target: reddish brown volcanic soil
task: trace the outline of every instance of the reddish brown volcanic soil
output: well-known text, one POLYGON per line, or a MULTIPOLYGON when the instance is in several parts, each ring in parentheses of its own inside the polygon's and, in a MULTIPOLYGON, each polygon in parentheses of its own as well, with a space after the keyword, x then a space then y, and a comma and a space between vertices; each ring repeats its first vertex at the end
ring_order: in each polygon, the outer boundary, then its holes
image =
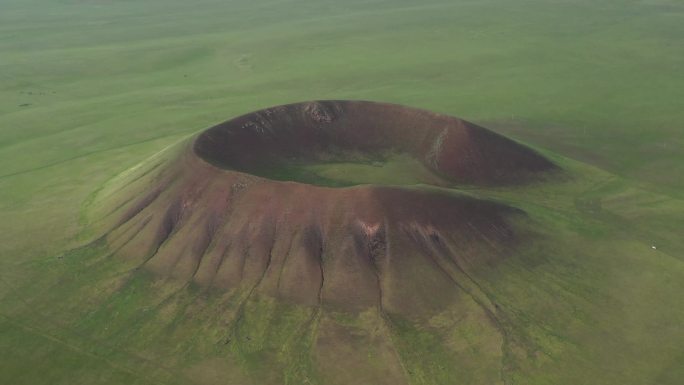
POLYGON ((190 281, 202 287, 224 290, 243 289, 306 305, 324 305, 357 312, 369 307, 409 316, 437 310, 453 300, 460 286, 459 280, 473 269, 502 259, 519 238, 512 221, 523 214, 520 210, 438 189, 362 185, 343 188, 332 188, 288 181, 273 181, 249 173, 274 163, 294 159, 310 162, 344 158, 345 154, 371 154, 388 151, 407 152, 450 181, 484 185, 519 184, 555 167, 549 161, 519 144, 467 122, 455 118, 400 106, 366 102, 313 102, 271 108, 228 121, 202 133, 175 158, 154 167, 117 193, 116 209, 109 215, 117 221, 106 238, 115 253, 162 277, 190 281))

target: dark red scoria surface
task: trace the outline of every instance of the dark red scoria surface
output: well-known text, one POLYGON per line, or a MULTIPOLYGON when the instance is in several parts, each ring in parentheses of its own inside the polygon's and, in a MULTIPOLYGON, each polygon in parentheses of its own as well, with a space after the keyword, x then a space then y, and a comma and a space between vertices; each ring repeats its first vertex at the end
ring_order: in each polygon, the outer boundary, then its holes
POLYGON ((408 153, 451 182, 489 186, 522 183, 555 169, 554 165, 530 149, 473 124, 451 117, 401 106, 367 102, 322 101, 274 107, 234 119, 204 131, 185 147, 176 158, 166 161, 118 193, 121 203, 109 216, 116 219, 106 239, 119 257, 128 259, 161 277, 188 281, 221 290, 241 288, 300 304, 329 306, 356 312, 375 306, 385 311, 410 316, 432 313, 451 302, 459 289, 458 277, 467 277, 471 269, 503 259, 519 237, 511 221, 525 213, 503 205, 436 189, 364 185, 341 188, 324 187, 289 181, 272 181, 250 172, 286 160, 313 162, 344 158, 345 154, 370 154, 388 151, 408 153))

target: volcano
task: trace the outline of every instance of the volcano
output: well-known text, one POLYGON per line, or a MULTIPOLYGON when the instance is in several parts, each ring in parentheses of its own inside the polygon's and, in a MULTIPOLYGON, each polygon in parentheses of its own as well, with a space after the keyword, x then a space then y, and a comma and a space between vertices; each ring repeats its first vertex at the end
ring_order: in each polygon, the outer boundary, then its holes
POLYGON ((500 261, 522 238, 513 223, 525 214, 519 209, 458 192, 451 187, 496 187, 536 182, 557 169, 553 163, 523 145, 461 119, 398 105, 356 101, 317 101, 273 107, 241 116, 206 130, 180 146, 173 156, 157 162, 110 194, 107 241, 114 254, 161 278, 185 281, 207 289, 228 291, 238 289, 299 305, 331 308, 358 313, 372 307, 384 313, 419 318, 436 312, 453 302, 459 291, 467 289, 470 271, 500 261))

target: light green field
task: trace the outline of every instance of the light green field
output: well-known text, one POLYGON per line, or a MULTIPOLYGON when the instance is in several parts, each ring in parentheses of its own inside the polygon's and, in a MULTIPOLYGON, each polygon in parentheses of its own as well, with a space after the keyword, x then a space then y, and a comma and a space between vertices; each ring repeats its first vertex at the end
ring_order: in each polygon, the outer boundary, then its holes
POLYGON ((256 170, 257 175, 277 180, 292 181, 334 187, 343 187, 364 184, 405 185, 425 184, 440 185, 448 185, 447 181, 431 171, 418 160, 407 154, 385 154, 376 159, 359 159, 355 161, 334 161, 314 163, 284 163, 261 170, 256 170))
MULTIPOLYGON (((567 170, 568 177, 523 188, 465 191, 507 202, 528 212, 536 238, 499 266, 477 273, 484 291, 502 308, 508 340, 500 373, 485 372, 487 352, 474 349, 488 339, 472 318, 456 329, 458 341, 472 341, 456 352, 444 348, 431 328, 397 321, 393 337, 411 384, 494 383, 516 384, 680 384, 684 375, 684 141, 684 4, 679 0, 605 1, 356 1, 0 0, 0 383, 15 384, 322 384, 326 375, 315 371, 310 353, 311 331, 300 326, 313 316, 300 308, 264 300, 243 301, 234 309, 235 299, 168 282, 160 283, 141 273, 130 275, 126 263, 108 257, 103 244, 80 248, 100 235, 90 226, 89 204, 107 181, 181 139, 228 118, 272 105, 312 99, 365 99, 399 103, 463 117, 541 149, 567 170), (226 333, 224 314, 240 315, 226 333), (253 338, 226 344, 227 337, 247 334, 253 338)), ((311 165, 307 174, 352 184, 374 180, 390 184, 425 183, 420 170, 407 171, 401 159, 383 164, 311 165)), ((373 319, 331 314, 359 331, 375 324, 373 319)), ((378 352, 366 352, 371 363, 378 352)))

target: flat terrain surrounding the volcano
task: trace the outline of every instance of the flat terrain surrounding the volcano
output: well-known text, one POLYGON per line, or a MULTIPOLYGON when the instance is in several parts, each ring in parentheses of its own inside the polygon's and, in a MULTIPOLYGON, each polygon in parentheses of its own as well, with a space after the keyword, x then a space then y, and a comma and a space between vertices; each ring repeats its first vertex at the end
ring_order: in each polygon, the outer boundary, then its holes
MULTIPOLYGON (((17 384, 612 384, 679 384, 684 376, 684 237, 684 149, 683 4, 670 0, 555 1, 281 1, 150 1, 0 0, 0 383, 17 384), (264 132, 264 119, 244 114, 299 100, 381 100, 456 116, 498 133, 481 135, 512 148, 530 149, 543 167, 519 173, 517 157, 472 156, 479 167, 449 173, 434 167, 441 130, 419 124, 430 137, 390 143, 352 141, 373 149, 338 150, 300 137, 275 158, 270 147, 233 148, 245 158, 222 158, 208 146, 192 147, 200 131, 233 117, 250 117, 245 130, 264 132), (237 206, 234 219, 242 227, 202 213, 237 206), (301 141, 317 148, 308 159, 295 151, 301 141), (204 178, 238 172, 252 176, 229 180, 204 178), (207 254, 214 239, 235 241, 207 254), (211 193, 193 202, 193 188, 211 193), (228 186, 201 185, 207 180, 223 180, 228 186), (335 234, 352 234, 346 242, 335 234)), ((325 103, 302 109, 318 123, 334 122, 338 109, 325 103)))

